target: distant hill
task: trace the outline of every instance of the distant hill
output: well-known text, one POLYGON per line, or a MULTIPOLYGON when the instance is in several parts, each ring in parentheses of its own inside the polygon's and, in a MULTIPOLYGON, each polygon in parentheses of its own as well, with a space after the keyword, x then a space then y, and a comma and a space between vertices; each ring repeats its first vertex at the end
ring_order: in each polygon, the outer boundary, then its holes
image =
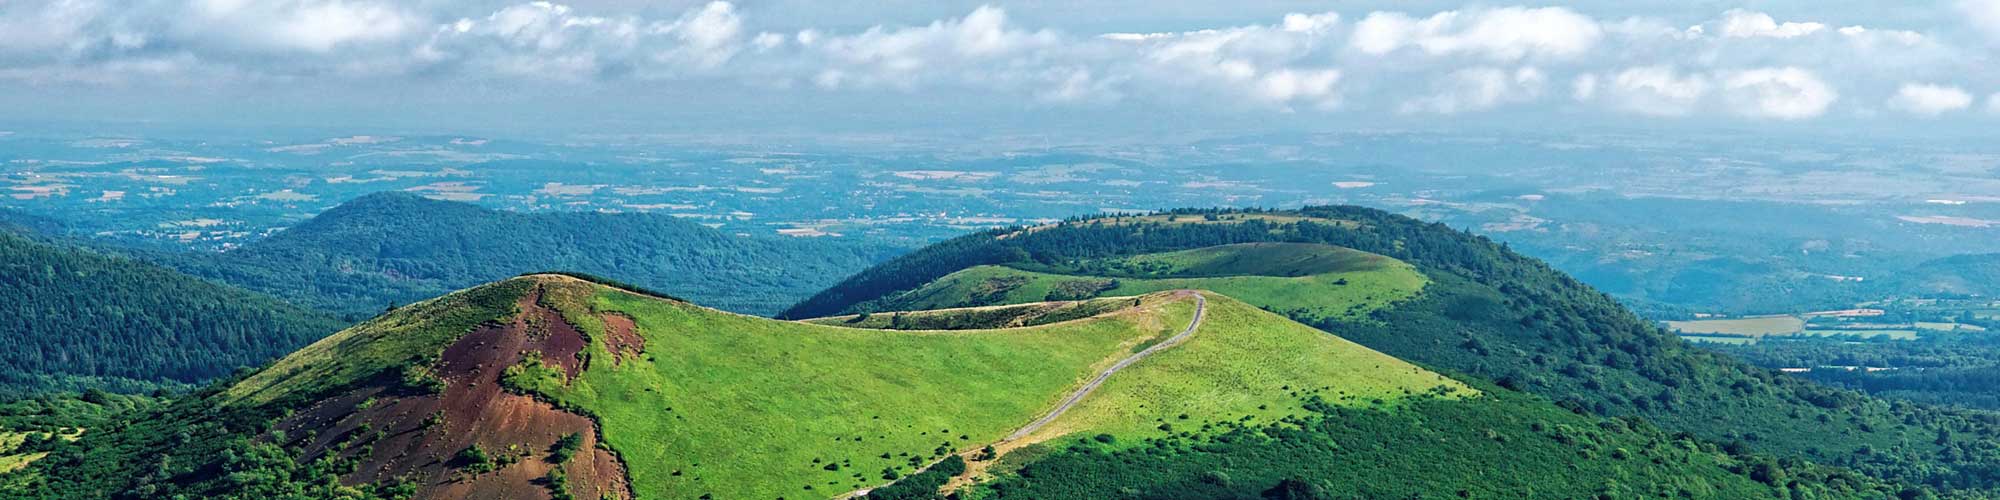
POLYGON ((1974 254, 1948 257, 1925 262, 1907 271, 1898 274, 1893 280, 1893 286, 1897 291, 1931 297, 1956 296, 2000 297, 2000 254, 1974 254))
POLYGON ((335 319, 247 291, 212 283, 152 264, 0 231, 0 400, 42 392, 104 388, 130 392, 156 387, 198 383, 226 375, 238 367, 256 366, 341 328, 335 319))
MULTIPOLYGON (((2000 427, 1986 414, 1891 402, 1790 377, 1691 346, 1626 310, 1614 299, 1503 245, 1441 225, 1360 207, 1311 207, 1293 211, 1185 211, 1157 215, 1091 218, 1032 228, 989 231, 945 241, 871 268, 789 309, 782 318, 884 312, 900 308, 1010 303, 1068 283, 1094 297, 1145 291, 1148 280, 1175 279, 1178 287, 1241 287, 1229 294, 1401 359, 1549 398, 1578 411, 1608 417, 1630 417, 1710 442, 1845 467, 1889 481, 1983 496, 2000 489, 2000 454, 1974 450, 2000 449, 2000 427), (1347 287, 1325 286, 1326 292, 1298 295, 1309 286, 1280 268, 1222 271, 1187 257, 1200 254, 1211 260, 1250 249, 1247 244, 1284 244, 1290 253, 1320 245, 1377 255, 1409 264, 1422 281, 1349 279, 1347 287), (1388 299, 1388 305, 1348 311, 1355 297, 1388 299), (1162 277, 1134 275, 1147 262, 1164 263, 1162 277), (1339 302, 1314 305, 1321 297, 1339 302)), ((1318 280, 1359 271, 1335 268, 1318 280)))
POLYGON ((852 317, 790 322, 736 315, 565 276, 541 275, 510 279, 406 306, 315 343, 239 381, 212 387, 145 416, 84 434, 78 441, 43 443, 48 456, 0 479, 0 492, 11 498, 832 498, 863 491, 872 499, 938 498, 947 484, 975 498, 1343 498, 1451 494, 1474 497, 1675 495, 1717 498, 1874 498, 1890 494, 1883 485, 1837 471, 1726 452, 1630 422, 1586 417, 1502 388, 1476 388, 1215 293, 1172 291, 1099 301, 924 312, 919 319, 852 317), (897 330, 905 322, 970 329, 897 330), (1016 320, 1029 326, 987 328, 1016 320), (1047 318, 1080 309, 1081 317, 1047 318))
POLYGON ((889 256, 894 250, 850 241, 734 236, 667 215, 582 212, 526 213, 492 210, 465 203, 434 200, 407 193, 379 193, 350 200, 298 225, 220 255, 152 253, 153 258, 188 273, 274 295, 298 303, 361 319, 396 305, 409 303, 465 287, 530 272, 571 271, 602 275, 702 301, 727 310, 751 314, 769 314, 849 274, 889 256))

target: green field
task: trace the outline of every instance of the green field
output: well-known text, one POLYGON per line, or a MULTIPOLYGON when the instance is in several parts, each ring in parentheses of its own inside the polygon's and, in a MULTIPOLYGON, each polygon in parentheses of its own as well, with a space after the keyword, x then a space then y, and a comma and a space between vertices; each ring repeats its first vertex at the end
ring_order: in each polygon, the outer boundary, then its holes
POLYGON ((919 310, 1074 299, 1095 296, 1128 296, 1175 289, 1210 290, 1312 323, 1328 319, 1351 319, 1415 295, 1427 281, 1410 265, 1389 258, 1328 245, 1277 243, 1220 246, 1184 251, 1031 267, 979 266, 962 270, 887 300, 885 310, 919 310))
POLYGON ((1986 328, 1976 325, 1951 322, 1915 322, 1912 326, 1917 329, 1922 330, 1945 331, 1960 331, 1975 332, 1986 331, 1986 328))

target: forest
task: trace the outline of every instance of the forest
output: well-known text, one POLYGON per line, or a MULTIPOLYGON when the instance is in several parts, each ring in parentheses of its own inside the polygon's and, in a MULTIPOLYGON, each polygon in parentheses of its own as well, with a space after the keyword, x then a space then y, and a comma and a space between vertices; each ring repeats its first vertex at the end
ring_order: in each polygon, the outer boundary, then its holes
POLYGON ((896 248, 838 239, 817 240, 729 235, 688 221, 664 215, 585 212, 523 213, 488 209, 466 203, 432 200, 414 194, 391 192, 359 197, 276 234, 223 253, 147 252, 140 256, 190 274, 238 286, 358 321, 395 306, 425 299, 453 290, 531 272, 566 271, 610 276, 727 310, 749 314, 769 314, 849 274, 896 253, 896 248))
POLYGON ((0 341, 0 401, 54 391, 78 392, 90 387, 134 394, 160 388, 182 388, 230 373, 240 367, 256 366, 341 328, 345 324, 327 315, 293 306, 268 297, 199 279, 144 262, 0 231, 0 341))

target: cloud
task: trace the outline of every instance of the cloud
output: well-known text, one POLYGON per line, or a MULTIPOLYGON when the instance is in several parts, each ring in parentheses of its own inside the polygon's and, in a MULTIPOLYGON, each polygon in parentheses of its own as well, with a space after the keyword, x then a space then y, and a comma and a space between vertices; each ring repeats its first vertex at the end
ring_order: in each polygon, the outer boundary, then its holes
POLYGON ((1838 99, 1838 94, 1833 88, 1811 72, 1797 67, 1755 69, 1737 72, 1724 79, 1722 87, 1733 112, 1747 117, 1787 120, 1798 120, 1817 117, 1825 113, 1829 106, 1838 99))
POLYGON ((1498 60, 1513 60, 1529 57, 1566 57, 1579 55, 1592 48, 1604 34, 1595 20, 1561 7, 1532 8, 1508 7, 1488 10, 1447 11, 1420 19, 1398 12, 1373 12, 1356 24, 1350 43, 1355 50, 1372 55, 1383 55, 1413 47, 1431 55, 1476 54, 1498 60))
POLYGON ((1914 115, 1933 117, 1946 113, 1966 109, 1973 103, 1973 96, 1961 88, 1950 86, 1920 83, 1904 83, 1887 103, 1889 107, 1907 112, 1914 115))
POLYGON ((1771 16, 1765 13, 1738 9, 1726 11, 1720 23, 1720 31, 1724 37, 1743 38, 1766 37, 1771 38, 1794 38, 1814 34, 1826 28, 1824 24, 1816 22, 1789 22, 1779 23, 1771 16))
POLYGON ((855 35, 823 37, 809 44, 814 50, 813 57, 825 67, 813 78, 822 88, 865 87, 913 88, 929 81, 952 80, 958 83, 1002 83, 1024 73, 1006 70, 1020 70, 1025 62, 1015 58, 1031 56, 1031 52, 1052 47, 1059 41, 1054 32, 1021 30, 1010 26, 1004 10, 983 5, 961 18, 936 21, 925 26, 892 28, 877 26, 855 35))
POLYGON ((1539 97, 1548 79, 1538 68, 1524 67, 1510 72, 1500 68, 1482 67, 1456 71, 1447 77, 1436 94, 1406 102, 1398 109, 1404 113, 1421 113, 1454 114, 1465 112, 1488 110, 1503 104, 1529 101, 1539 97))
MULTIPOLYGON (((1990 65, 1991 44, 2000 43, 2000 0, 1954 0, 1958 8, 1877 18, 1913 23, 1905 26, 1835 25, 1826 19, 1784 18, 1745 9, 1725 10, 1693 25, 1667 17, 1596 18, 1565 7, 1477 6, 1437 11, 1295 12, 1246 24, 1108 33, 1024 24, 1003 7, 984 6, 934 20, 844 27, 811 19, 758 19, 729 1, 688 2, 684 10, 627 9, 611 4, 508 0, 495 3, 371 0, 0 0, 0 91, 62 92, 78 85, 163 90, 192 87, 230 92, 315 86, 323 89, 429 87, 450 91, 468 82, 499 91, 552 82, 594 89, 696 96, 713 89, 833 100, 883 92, 974 102, 1017 100, 1025 107, 1090 106, 1156 107, 1191 113, 1469 114, 1543 111, 1575 115, 1716 116, 1776 120, 1809 120, 1853 106, 1851 115, 1895 120, 1896 114, 1868 114, 1852 95, 1898 89, 1907 80, 2000 81, 2000 66, 1990 65)), ((1890 105, 1920 117, 1957 110, 1928 90, 1905 90, 1890 105)))
POLYGON ((2000 113, 2000 93, 1995 93, 1987 96, 1987 111, 1993 113, 2000 113))
POLYGON ((1689 114, 1698 103, 1709 93, 1711 84, 1705 76, 1697 74, 1682 74, 1670 66, 1656 65, 1624 69, 1610 77, 1607 85, 1599 91, 1615 109, 1655 116, 1681 116, 1689 114))

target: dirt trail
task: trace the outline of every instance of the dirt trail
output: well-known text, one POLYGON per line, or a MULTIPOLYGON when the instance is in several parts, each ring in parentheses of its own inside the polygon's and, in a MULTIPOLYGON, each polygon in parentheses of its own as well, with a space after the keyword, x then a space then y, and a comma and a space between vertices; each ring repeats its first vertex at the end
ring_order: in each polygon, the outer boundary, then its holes
MULTIPOLYGON (((1175 295, 1181 297, 1193 296, 1196 301, 1196 308, 1188 325, 1184 330, 1161 342, 1120 360, 1107 368, 1086 384, 1069 395, 1061 404, 1044 416, 1018 429, 999 442, 993 444, 995 448, 1007 449, 1009 443, 1031 436, 1042 428, 1056 420, 1095 390, 1113 374, 1143 359, 1182 343, 1198 329, 1204 317, 1206 302, 1205 297, 1195 290, 1178 290, 1175 295)), ((972 476, 975 472, 970 471, 948 482, 944 489, 949 490, 966 484, 965 478, 972 476)), ((874 488, 868 488, 847 493, 835 498, 860 498, 865 496, 874 488)), ((971 452, 965 452, 958 455, 969 457, 971 452)), ((937 463, 933 462, 919 471, 937 463)))
POLYGON ((1192 319, 1185 329, 1172 337, 1117 362, 1100 373, 1095 378, 1073 393, 1050 413, 1010 434, 1003 442, 1016 440, 1027 437, 1058 418, 1100 386, 1108 377, 1133 364, 1156 353, 1175 346, 1191 336, 1199 328, 1205 312, 1205 297, 1197 292, 1182 290, 1176 295, 1185 296, 1192 295, 1196 300, 1196 306, 1192 319))

